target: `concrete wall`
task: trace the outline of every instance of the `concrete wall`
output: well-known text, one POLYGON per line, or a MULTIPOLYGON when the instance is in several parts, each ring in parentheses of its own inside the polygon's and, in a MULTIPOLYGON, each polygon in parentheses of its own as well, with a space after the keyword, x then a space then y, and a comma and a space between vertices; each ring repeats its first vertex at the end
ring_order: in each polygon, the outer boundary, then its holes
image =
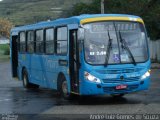
POLYGON ((160 40, 152 41, 150 39, 149 43, 150 51, 150 56, 151 60, 156 62, 160 62, 160 40))

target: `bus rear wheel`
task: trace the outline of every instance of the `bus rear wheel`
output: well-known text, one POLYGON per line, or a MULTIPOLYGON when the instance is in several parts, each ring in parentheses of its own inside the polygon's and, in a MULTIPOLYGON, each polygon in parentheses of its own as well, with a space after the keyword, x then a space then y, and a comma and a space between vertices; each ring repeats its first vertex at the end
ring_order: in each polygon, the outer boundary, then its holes
POLYGON ((72 94, 68 93, 68 87, 67 82, 64 76, 62 76, 61 79, 60 89, 60 93, 63 98, 68 100, 72 99, 72 94))
POLYGON ((28 74, 26 70, 24 70, 23 73, 23 86, 28 89, 29 88, 39 88, 39 85, 34 84, 30 83, 29 84, 28 74))

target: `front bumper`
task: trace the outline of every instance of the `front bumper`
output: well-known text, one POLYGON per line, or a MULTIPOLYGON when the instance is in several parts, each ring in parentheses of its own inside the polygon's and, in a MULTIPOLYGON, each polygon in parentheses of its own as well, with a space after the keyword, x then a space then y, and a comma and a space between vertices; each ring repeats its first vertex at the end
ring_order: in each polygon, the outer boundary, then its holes
POLYGON ((131 82, 115 83, 102 83, 100 84, 91 82, 84 80, 85 81, 81 84, 80 85, 80 94, 83 95, 102 95, 109 94, 107 95, 114 94, 123 94, 121 93, 125 94, 129 93, 136 92, 144 90, 147 90, 149 87, 150 83, 150 79, 149 77, 147 78, 146 79, 142 81, 138 80, 140 81, 131 82), (127 88, 125 89, 118 90, 114 89, 119 85, 127 85, 127 88))

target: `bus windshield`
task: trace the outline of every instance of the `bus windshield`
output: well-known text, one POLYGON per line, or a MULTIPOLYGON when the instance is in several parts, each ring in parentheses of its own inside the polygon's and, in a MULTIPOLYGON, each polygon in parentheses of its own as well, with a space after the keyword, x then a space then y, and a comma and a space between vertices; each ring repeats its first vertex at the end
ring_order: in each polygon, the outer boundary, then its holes
POLYGON ((97 22, 86 24, 84 25, 85 31, 84 33, 85 35, 84 41, 85 59, 87 63, 92 64, 98 65, 103 64, 110 64, 131 63, 137 63, 144 62, 148 59, 147 40, 145 31, 144 27, 141 23, 135 22, 109 21, 107 22, 97 22))

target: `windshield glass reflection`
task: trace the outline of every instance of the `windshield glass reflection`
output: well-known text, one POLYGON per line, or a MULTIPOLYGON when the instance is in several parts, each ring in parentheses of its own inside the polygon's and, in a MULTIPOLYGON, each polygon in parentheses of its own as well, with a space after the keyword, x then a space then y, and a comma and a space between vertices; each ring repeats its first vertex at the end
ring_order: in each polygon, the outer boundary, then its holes
POLYGON ((142 62, 146 61, 148 57, 147 48, 146 37, 144 28, 142 24, 134 22, 94 22, 96 23, 92 23, 86 24, 84 25, 85 31, 85 38, 84 42, 85 52, 85 57, 86 61, 90 64, 105 64, 106 62, 106 55, 109 53, 107 64, 111 64, 128 63, 133 63, 133 58, 137 64, 137 62, 142 62), (129 51, 128 50, 123 48, 122 44, 120 41, 122 38, 126 43, 125 47, 126 46, 128 47, 129 51), (111 41, 111 49, 107 49, 109 44, 108 43, 110 39, 111 41))

